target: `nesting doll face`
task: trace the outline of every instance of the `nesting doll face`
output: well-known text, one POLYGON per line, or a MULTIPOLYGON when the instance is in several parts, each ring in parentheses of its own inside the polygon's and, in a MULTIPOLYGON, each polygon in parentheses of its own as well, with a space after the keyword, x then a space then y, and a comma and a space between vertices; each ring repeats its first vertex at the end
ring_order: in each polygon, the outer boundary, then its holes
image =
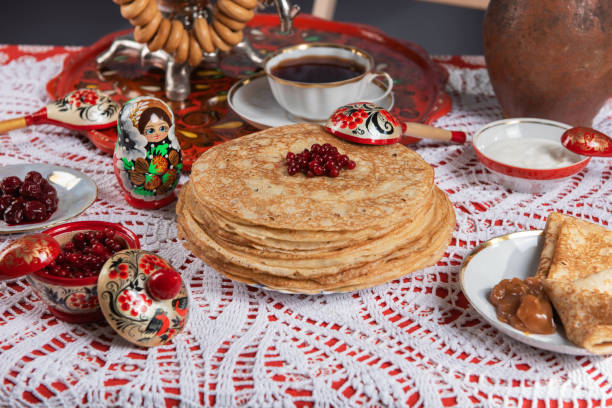
POLYGON ((146 139, 150 142, 159 142, 166 138, 168 134, 169 126, 168 122, 166 120, 159 118, 153 114, 151 118, 147 123, 144 130, 144 135, 146 139))
POLYGON ((126 103, 119 114, 118 127, 118 137, 114 155, 115 173, 123 188, 131 197, 146 201, 158 200, 171 194, 178 182, 182 164, 182 157, 179 144, 174 132, 174 125, 173 114, 167 105, 159 99, 152 97, 138 97, 126 103))

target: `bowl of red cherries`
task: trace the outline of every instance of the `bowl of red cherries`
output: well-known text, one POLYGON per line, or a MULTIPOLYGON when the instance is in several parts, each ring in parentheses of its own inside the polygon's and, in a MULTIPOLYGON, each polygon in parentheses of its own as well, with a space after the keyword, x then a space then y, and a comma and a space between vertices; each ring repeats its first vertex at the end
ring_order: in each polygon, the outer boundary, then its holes
POLYGON ((30 164, 9 165, 0 167, 0 234, 39 230, 58 224, 80 214, 94 202, 97 196, 97 188, 95 182, 85 174, 73 169, 47 164, 34 163, 30 164))
POLYGON ((20 224, 24 222, 41 222, 47 220, 56 211, 58 204, 57 191, 39 172, 33 171, 28 172, 23 181, 18 176, 11 176, 4 178, 0 181, 0 213, 7 224, 12 225, 20 224))
POLYGON ((97 292, 98 275, 106 261, 114 254, 125 249, 140 249, 139 239, 133 232, 119 224, 101 221, 82 221, 63 224, 46 230, 41 234, 29 235, 29 251, 40 255, 45 266, 25 275, 34 290, 47 305, 50 312, 61 320, 76 323, 103 320, 103 316, 100 310, 97 292))

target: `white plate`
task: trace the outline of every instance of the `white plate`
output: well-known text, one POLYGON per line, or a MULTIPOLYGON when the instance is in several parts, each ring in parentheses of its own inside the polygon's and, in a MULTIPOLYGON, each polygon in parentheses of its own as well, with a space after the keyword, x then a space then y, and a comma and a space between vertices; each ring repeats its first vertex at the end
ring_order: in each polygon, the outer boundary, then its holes
MULTIPOLYGON (((227 100, 230 108, 240 116, 244 121, 259 129, 305 122, 293 116, 279 105, 275 99, 269 86, 268 81, 264 74, 258 74, 252 77, 244 79, 234 84, 229 90, 227 100)), ((363 99, 370 99, 382 95, 384 91, 384 87, 375 83, 368 83, 363 99)), ((391 92, 387 97, 378 102, 381 107, 387 110, 391 109, 394 103, 393 93, 391 92)))
POLYGON ((57 191, 58 207, 49 219, 40 223, 9 225, 0 219, 0 234, 8 234, 43 229, 63 222, 80 214, 94 202, 97 196, 97 186, 87 175, 75 170, 59 166, 44 164, 20 164, 0 167, 0 180, 10 176, 17 176, 23 181, 26 174, 31 171, 37 171, 51 183, 57 191))
POLYGON ((534 275, 537 269, 543 244, 543 234, 541 230, 512 233, 492 239, 480 245, 465 260, 462 269, 460 279, 461 288, 468 300, 477 312, 489 323, 505 334, 515 339, 531 346, 555 352, 574 355, 592 355, 589 351, 575 345, 567 339, 562 327, 558 324, 557 332, 551 335, 527 334, 512 327, 498 320, 494 306, 488 300, 491 289, 503 279, 516 277, 523 279, 534 275))

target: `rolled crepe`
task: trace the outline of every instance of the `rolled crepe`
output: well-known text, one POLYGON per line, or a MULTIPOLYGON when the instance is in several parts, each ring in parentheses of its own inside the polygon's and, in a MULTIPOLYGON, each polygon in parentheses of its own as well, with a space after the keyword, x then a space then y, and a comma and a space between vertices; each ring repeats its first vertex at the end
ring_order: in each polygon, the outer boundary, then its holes
POLYGON ((607 354, 612 353, 612 269, 608 269, 574 281, 546 280, 544 284, 546 291, 562 321, 568 338, 576 344, 596 354, 607 354))
POLYGON ((562 221, 551 230, 557 232, 552 260, 544 284, 544 288, 563 324, 567 337, 576 344, 594 353, 601 354, 612 353, 612 232, 604 227, 563 215, 562 221))
POLYGON ((535 276, 544 279, 547 277, 551 265, 558 236, 559 230, 564 221, 572 217, 570 217, 559 213, 553 212, 548 215, 547 221, 544 232, 544 244, 540 259, 538 268, 535 276))

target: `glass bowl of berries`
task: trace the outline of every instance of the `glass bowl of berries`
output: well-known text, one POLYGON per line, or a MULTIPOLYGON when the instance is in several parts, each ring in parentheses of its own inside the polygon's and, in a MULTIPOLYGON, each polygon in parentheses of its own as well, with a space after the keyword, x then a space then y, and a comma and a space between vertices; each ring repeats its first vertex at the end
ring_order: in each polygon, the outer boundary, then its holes
POLYGON ((49 311, 59 319, 74 323, 78 323, 103 320, 98 300, 97 289, 98 276, 103 265, 114 254, 125 249, 140 249, 139 239, 133 232, 119 224, 101 221, 81 221, 63 224, 46 230, 41 234, 29 235, 29 252, 43 255, 37 269, 27 274, 26 278, 40 298, 47 304, 49 311))

